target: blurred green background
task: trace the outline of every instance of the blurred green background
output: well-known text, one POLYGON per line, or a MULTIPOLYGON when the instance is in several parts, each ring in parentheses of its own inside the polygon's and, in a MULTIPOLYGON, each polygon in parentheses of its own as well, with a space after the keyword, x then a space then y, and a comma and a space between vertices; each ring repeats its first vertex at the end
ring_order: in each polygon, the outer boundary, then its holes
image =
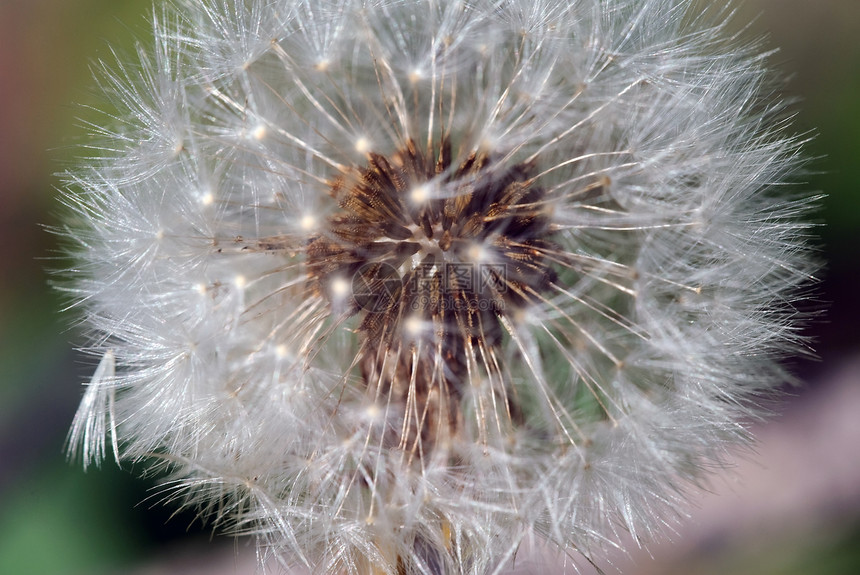
MULTIPOLYGON (((152 0, 0 0, 0 575, 47 575, 194 572, 175 558, 202 555, 222 557, 192 516, 176 516, 150 499, 151 484, 111 465, 85 473, 64 461, 62 446, 85 381, 94 368, 74 353, 73 316, 58 314, 63 302, 48 287, 46 269, 59 266, 54 239, 39 226, 56 223, 58 180, 53 174, 73 163, 86 139, 85 121, 99 117, 86 107, 98 103, 89 67, 95 59, 112 59, 108 45, 132 51, 134 38, 148 38, 152 0)), ((853 0, 746 0, 736 21, 753 22, 751 34, 768 34, 768 45, 781 48, 772 61, 791 77, 788 94, 800 97, 796 129, 818 134, 807 150, 815 158, 806 188, 828 193, 820 213, 823 261, 820 306, 828 315, 810 329, 820 361, 797 361, 796 370, 807 383, 780 408, 786 415, 762 428, 761 461, 741 470, 740 496, 721 499, 715 508, 743 509, 744 515, 723 517, 718 528, 706 502, 696 520, 702 535, 689 545, 680 535, 626 573, 849 574, 860 572, 860 473, 854 461, 860 459, 860 358, 858 280, 860 276, 860 189, 860 2, 853 0), (801 510, 793 514, 773 511, 780 495, 801 510), (756 475, 762 469, 794 469, 791 475, 771 477, 756 475), (810 495, 805 481, 824 488, 829 497, 810 495), (763 481, 760 491, 749 489, 763 481)), ((236 572, 242 566, 227 559, 224 573, 236 572)))

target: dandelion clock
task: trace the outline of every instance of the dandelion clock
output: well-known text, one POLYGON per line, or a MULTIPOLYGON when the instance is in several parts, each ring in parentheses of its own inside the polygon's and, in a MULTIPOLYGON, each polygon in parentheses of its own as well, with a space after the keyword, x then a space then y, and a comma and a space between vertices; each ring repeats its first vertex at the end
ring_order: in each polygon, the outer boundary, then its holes
POLYGON ((331 575, 435 575, 503 573, 524 543, 538 541, 595 562, 626 533, 645 542, 683 514, 684 491, 746 436, 745 425, 759 415, 755 400, 788 379, 778 360, 801 347, 796 308, 811 273, 803 216, 811 199, 786 197, 781 185, 796 173, 800 147, 757 45, 742 44, 725 30, 724 13, 702 15, 688 0, 186 0, 156 11, 153 47, 139 50, 136 61, 105 66, 100 86, 114 111, 97 131, 96 153, 67 175, 65 236, 75 261, 65 286, 87 330, 86 352, 99 360, 69 434, 69 454, 92 466, 107 456, 165 476, 164 497, 232 533, 255 535, 263 556, 331 575))

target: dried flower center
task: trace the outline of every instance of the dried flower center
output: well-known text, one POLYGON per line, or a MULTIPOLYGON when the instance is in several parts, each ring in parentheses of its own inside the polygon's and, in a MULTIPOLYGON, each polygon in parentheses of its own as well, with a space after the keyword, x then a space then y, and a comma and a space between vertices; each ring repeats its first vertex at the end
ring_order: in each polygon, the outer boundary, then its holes
POLYGON ((325 232, 311 241, 307 249, 307 267, 313 288, 330 302, 334 313, 364 315, 357 330, 362 340, 358 365, 370 393, 387 396, 386 404, 398 406, 403 423, 397 440, 403 449, 423 451, 447 442, 461 427, 460 401, 478 376, 492 380, 493 392, 503 397, 511 421, 518 417, 496 354, 503 336, 502 317, 512 316, 536 299, 556 278, 546 255, 553 247, 544 191, 530 179, 535 166, 523 163, 500 169, 488 153, 473 153, 458 166, 452 166, 450 145, 444 140, 439 149, 422 153, 411 141, 390 157, 370 153, 367 167, 351 171, 334 182, 330 191, 342 209, 328 219, 325 232))

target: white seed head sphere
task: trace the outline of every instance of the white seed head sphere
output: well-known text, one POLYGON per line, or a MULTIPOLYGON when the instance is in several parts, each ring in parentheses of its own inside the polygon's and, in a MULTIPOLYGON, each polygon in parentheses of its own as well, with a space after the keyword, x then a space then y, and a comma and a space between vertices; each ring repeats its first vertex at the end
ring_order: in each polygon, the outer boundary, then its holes
POLYGON ((647 540, 676 516, 685 488, 746 436, 743 425, 758 414, 753 400, 787 379, 778 359, 799 348, 797 302, 812 270, 805 245, 808 198, 787 199, 777 188, 798 169, 800 140, 792 135, 761 53, 728 37, 721 15, 698 15, 688 0, 187 0, 156 17, 154 48, 106 73, 105 92, 119 112, 106 119, 100 156, 67 177, 68 235, 76 261, 69 290, 92 333, 88 350, 102 359, 71 429, 69 450, 89 464, 100 462, 109 444, 116 458, 169 472, 168 495, 232 531, 255 534, 266 552, 324 573, 410 575, 481 574, 505 570, 522 542, 537 538, 597 560, 623 529, 647 540))

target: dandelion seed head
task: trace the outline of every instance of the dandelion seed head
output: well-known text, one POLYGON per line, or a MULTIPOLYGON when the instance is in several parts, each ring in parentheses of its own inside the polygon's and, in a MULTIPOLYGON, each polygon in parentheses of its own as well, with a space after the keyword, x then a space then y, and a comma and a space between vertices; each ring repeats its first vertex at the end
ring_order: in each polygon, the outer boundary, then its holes
POLYGON ((422 184, 413 188, 409 193, 409 198, 412 203, 419 205, 426 203, 431 197, 431 192, 427 184, 422 184))
POLYGON ((200 203, 205 206, 210 206, 215 202, 215 198, 213 192, 204 192, 200 197, 200 203))
POLYGON ((317 219, 314 215, 310 214, 306 214, 301 217, 300 222, 300 226, 303 231, 308 232, 312 231, 316 228, 318 224, 317 219))
POLYGON ((645 542, 682 514, 685 490, 747 437, 743 425, 760 414, 754 400, 788 379, 778 359, 803 347, 797 306, 812 272, 803 217, 813 200, 782 195, 803 157, 763 55, 729 37, 721 10, 700 15, 690 0, 461 1, 397 0, 204 0, 165 8, 154 23, 155 44, 136 63, 105 71, 102 86, 118 112, 98 131, 104 153, 68 176, 67 203, 74 265, 69 291, 91 332, 89 352, 102 358, 72 425, 69 454, 97 464, 111 448, 115 457, 167 472, 165 499, 193 508, 228 530, 256 535, 263 551, 323 573, 402 575, 501 573, 522 543, 535 537, 596 561, 623 529, 645 542))
POLYGON ((330 288, 333 298, 338 300, 342 300, 349 296, 351 292, 351 287, 349 281, 343 277, 334 277, 330 283, 330 288))
POLYGON ((404 321, 404 332, 413 338, 416 338, 424 333, 429 325, 418 315, 409 315, 404 321))
POLYGON ((359 137, 355 142, 354 146, 356 151, 360 153, 364 153, 368 152, 371 148, 371 142, 367 138, 363 137, 359 137))
POLYGON ((267 133, 267 128, 263 125, 258 125, 252 130, 251 135, 252 138, 258 141, 262 140, 266 137, 267 133))

